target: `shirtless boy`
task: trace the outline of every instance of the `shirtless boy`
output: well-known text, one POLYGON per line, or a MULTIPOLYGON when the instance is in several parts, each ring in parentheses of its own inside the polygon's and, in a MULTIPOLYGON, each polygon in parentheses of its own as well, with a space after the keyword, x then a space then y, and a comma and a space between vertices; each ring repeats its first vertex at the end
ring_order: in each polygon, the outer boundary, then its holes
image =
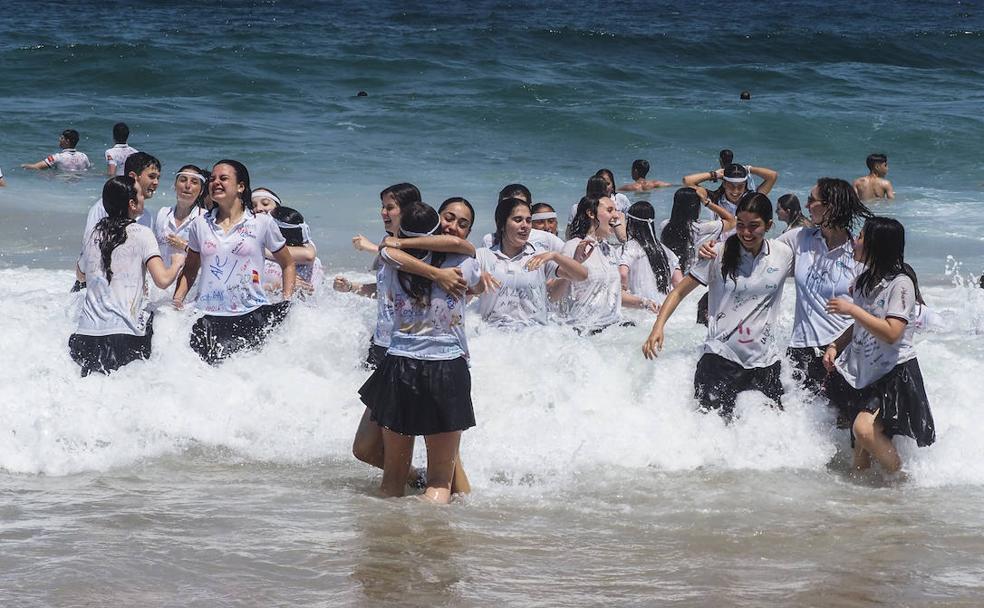
POLYGON ((864 201, 879 199, 894 199, 894 190, 891 183, 886 177, 888 170, 887 155, 877 153, 867 156, 866 163, 869 170, 868 175, 856 179, 853 184, 860 199, 864 201))
POLYGON ((631 168, 632 183, 624 185, 618 188, 618 192, 646 192, 657 188, 668 187, 673 185, 667 182, 658 180, 647 180, 646 177, 650 168, 650 162, 640 159, 634 161, 631 168))

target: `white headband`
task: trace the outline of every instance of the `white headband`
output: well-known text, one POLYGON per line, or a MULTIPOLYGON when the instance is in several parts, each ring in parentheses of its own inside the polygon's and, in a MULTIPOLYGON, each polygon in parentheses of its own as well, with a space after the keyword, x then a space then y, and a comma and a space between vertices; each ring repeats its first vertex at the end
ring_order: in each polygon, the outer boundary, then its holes
POLYGON ((436 225, 431 229, 427 232, 415 232, 407 230, 401 227, 400 233, 408 237, 424 237, 433 235, 437 231, 441 228, 441 223, 440 218, 436 225))
POLYGON ((624 214, 627 218, 638 221, 647 223, 650 231, 652 235, 655 242, 658 242, 658 239, 656 238, 654 226, 655 218, 642 218, 631 214, 627 212, 624 214))
POLYGON ((534 213, 531 217, 532 221, 555 219, 558 217, 556 212, 540 212, 534 213))
POLYGON ((724 176, 722 179, 727 182, 732 183, 743 183, 747 182, 748 178, 747 175, 744 177, 732 177, 724 176))
POLYGON ((251 200, 255 198, 269 198, 274 201, 275 201, 278 206, 282 206, 283 204, 281 200, 278 197, 268 190, 263 189, 259 189, 251 192, 251 200))
POLYGON ((198 173, 190 171, 181 171, 176 173, 175 177, 184 175, 182 176, 192 177, 197 179, 202 183, 206 182, 204 176, 198 173))
POLYGON ((302 242, 305 243, 311 242, 309 227, 307 223, 293 224, 283 222, 274 218, 274 220, 277 226, 282 229, 301 229, 302 235, 302 242))

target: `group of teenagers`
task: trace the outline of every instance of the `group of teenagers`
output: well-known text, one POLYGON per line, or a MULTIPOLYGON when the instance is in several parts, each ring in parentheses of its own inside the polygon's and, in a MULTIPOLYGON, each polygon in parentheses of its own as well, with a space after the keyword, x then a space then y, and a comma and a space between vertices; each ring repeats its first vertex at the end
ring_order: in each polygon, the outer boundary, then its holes
MULTIPOLYGON (((833 405, 851 431, 856 469, 867 469, 874 458, 887 473, 902 467, 891 437, 906 434, 923 447, 936 440, 933 421, 913 345, 913 334, 924 311, 915 273, 904 261, 904 228, 896 219, 874 216, 848 181, 821 177, 808 193, 805 215, 792 194, 780 199, 779 214, 788 226, 778 239, 765 238, 773 225, 774 206, 767 195, 778 177, 774 171, 723 161, 720 168, 688 176, 675 192, 670 217, 657 226, 656 211, 648 201, 631 202, 616 190, 613 172, 603 169, 588 179, 583 197, 572 207, 563 239, 556 209, 534 199, 527 187, 513 183, 500 190, 494 212, 495 227, 478 249, 468 240, 477 216, 466 198, 451 197, 434 210, 412 183, 395 184, 379 193, 384 236, 378 243, 357 234, 352 245, 374 256, 375 283, 360 284, 338 275, 333 290, 376 299, 377 318, 365 363, 372 372, 359 391, 365 410, 352 447, 356 457, 383 470, 381 490, 385 496, 403 496, 408 486, 423 488, 422 498, 443 504, 470 487, 459 454, 461 432, 475 425, 465 324, 468 303, 487 325, 513 331, 559 322, 586 337, 626 323, 621 307, 646 309, 658 315, 641 351, 651 360, 663 347, 666 322, 684 298, 700 286, 708 288, 697 318, 708 327, 694 376, 695 397, 703 411, 715 411, 730 421, 739 392, 759 391, 782 409, 781 358, 776 327, 785 280, 794 279, 796 301, 792 336, 785 354, 801 387, 833 405), (427 449, 426 472, 411 467, 414 439, 423 435, 427 449), (710 210, 716 219, 700 219, 702 206, 710 210)), ((188 164, 176 174, 176 205, 162 209, 149 227, 143 221, 145 200, 155 191, 161 164, 143 152, 127 158, 124 175, 109 180, 97 205, 106 214, 87 231, 77 270, 87 289, 78 328, 70 339, 70 352, 84 372, 108 372, 150 353, 153 314, 143 277, 149 273, 160 290, 176 283, 171 300, 177 309, 193 298, 202 316, 194 323, 189 344, 206 361, 214 364, 240 350, 257 347, 286 315, 295 292, 317 290, 316 251, 303 218, 267 189, 251 189, 248 170, 238 161, 221 160, 209 172, 188 164), (263 276, 277 276, 275 287, 263 276)), ((669 185, 636 179, 636 192, 669 185)))

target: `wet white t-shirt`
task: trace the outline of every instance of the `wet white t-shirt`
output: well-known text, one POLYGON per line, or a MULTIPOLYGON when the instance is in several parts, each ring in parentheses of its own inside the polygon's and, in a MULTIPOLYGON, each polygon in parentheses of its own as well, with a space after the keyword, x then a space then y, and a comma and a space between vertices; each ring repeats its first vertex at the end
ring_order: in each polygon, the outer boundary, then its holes
MULTIPOLYGON (((393 308, 393 326, 387 354, 421 360, 451 360, 461 357, 468 359, 469 355, 465 333, 465 303, 463 299, 449 295, 436 284, 432 283, 429 302, 423 305, 412 299, 405 291, 399 281, 398 269, 390 264, 394 263, 382 249, 381 256, 384 260, 377 285, 377 297, 384 298, 393 308)), ((456 254, 449 254, 439 266, 445 268, 457 267, 461 269, 464 279, 470 288, 479 282, 480 270, 476 259, 456 254)))
POLYGON ((161 257, 153 232, 144 226, 134 223, 126 227, 127 239, 114 249, 111 256, 112 281, 108 283, 102 264, 98 235, 94 235, 84 249, 79 264, 80 268, 86 275, 87 287, 78 325, 77 334, 99 336, 118 334, 145 336, 146 324, 150 314, 146 276, 146 262, 153 257, 161 257))
POLYGON ((262 285, 262 275, 264 271, 264 248, 275 253, 285 246, 285 240, 273 219, 267 214, 255 214, 246 208, 240 221, 227 232, 215 223, 217 208, 212 212, 204 214, 193 221, 189 231, 189 250, 201 253, 201 267, 198 279, 200 288, 196 303, 197 308, 210 315, 223 316, 234 316, 246 314, 270 302, 262 285))
POLYGON ((125 144, 116 144, 111 148, 106 150, 105 155, 107 163, 115 166, 115 176, 122 176, 124 173, 125 160, 131 155, 137 152, 136 149, 124 143, 125 144))
MULTIPOLYGON (((159 210, 153 223, 153 229, 165 263, 169 268, 171 256, 177 253, 184 253, 183 249, 171 246, 167 241, 167 235, 174 235, 188 242, 190 228, 194 220, 206 212, 196 205, 191 208, 189 214, 179 226, 177 226, 174 212, 176 207, 164 207, 159 210)), ((145 212, 144 216, 151 215, 145 212)))
POLYGON ((75 172, 88 170, 91 166, 90 162, 87 155, 74 149, 69 148, 48 156, 43 160, 49 168, 53 167, 59 170, 64 171, 75 172))
MULTIPOLYGON (((528 242, 541 251, 547 251, 558 252, 562 251, 564 245, 564 241, 555 235, 549 232, 537 229, 531 229, 528 242)), ((483 246, 486 248, 492 248, 494 244, 494 238, 493 234, 489 233, 483 236, 483 246)))
POLYGON ((810 347, 824 347, 842 334, 852 322, 851 318, 827 313, 826 304, 832 298, 843 297, 850 299, 850 291, 855 279, 864 269, 864 265, 854 260, 854 248, 850 239, 835 249, 829 250, 819 228, 797 228, 783 233, 777 240, 787 243, 793 250, 795 261, 795 276, 796 296, 794 322, 790 345, 795 348, 810 347))
MULTIPOLYGON (((658 305, 663 302, 667 294, 660 291, 658 285, 657 280, 648 256, 643 248, 635 239, 627 241, 623 249, 619 265, 628 267, 628 290, 631 294, 654 301, 658 305)), ((667 260, 669 274, 667 278, 668 289, 672 289, 672 275, 674 271, 680 269, 679 259, 674 253, 663 245, 657 242, 657 246, 662 248, 667 260)))
POLYGON ((916 357, 913 341, 917 311, 913 281, 903 273, 890 280, 882 280, 867 296, 855 288, 853 294, 854 302, 867 312, 880 319, 891 317, 906 321, 906 327, 900 339, 895 344, 889 344, 875 337, 859 323, 854 322, 851 342, 838 357, 835 363, 837 369, 848 383, 855 388, 863 388, 878 380, 898 365, 916 357))
MULTIPOLYGON (((621 193, 617 193, 610 197, 612 199, 616 209, 618 212, 626 213, 632 204, 626 195, 621 193)), ((580 201, 573 203, 569 213, 568 224, 572 223, 576 215, 578 206, 580 201)))
MULTIPOLYGON (((580 282, 571 282, 570 286, 569 301, 563 311, 566 323, 582 330, 602 329, 621 320, 621 281, 618 268, 621 247, 615 247, 606 242, 596 242, 588 258, 581 263, 588 269, 588 278, 580 282)), ((583 239, 575 238, 566 242, 562 254, 572 258, 578 245, 583 239)))
POLYGON ((775 333, 784 283, 793 271, 793 251, 787 244, 767 238, 763 243, 759 254, 754 256, 739 244, 740 256, 736 281, 722 276, 721 267, 725 243, 716 245, 717 256, 711 260, 703 259, 690 270, 690 275, 709 287, 708 333, 702 349, 702 353, 713 353, 736 363, 747 369, 767 367, 779 360, 780 355, 775 333))
POLYGON ((484 292, 479 297, 479 311, 484 321, 496 327, 519 328, 547 324, 548 302, 546 286, 547 279, 556 278, 556 264, 549 263, 533 271, 526 269, 526 265, 530 258, 544 251, 527 242, 525 247, 517 256, 510 258, 503 254, 499 245, 477 250, 476 258, 482 271, 490 273, 501 284, 498 290, 484 292))
MULTIPOLYGON (((693 246, 690 257, 690 265, 693 266, 698 260, 698 252, 701 245, 710 240, 722 240, 722 234, 724 227, 722 220, 710 220, 708 221, 696 221, 691 223, 690 227, 693 246)), ((669 223, 669 219, 661 221, 659 234, 662 235, 662 232, 669 223)), ((681 267, 681 270, 685 273, 690 269, 681 267)))

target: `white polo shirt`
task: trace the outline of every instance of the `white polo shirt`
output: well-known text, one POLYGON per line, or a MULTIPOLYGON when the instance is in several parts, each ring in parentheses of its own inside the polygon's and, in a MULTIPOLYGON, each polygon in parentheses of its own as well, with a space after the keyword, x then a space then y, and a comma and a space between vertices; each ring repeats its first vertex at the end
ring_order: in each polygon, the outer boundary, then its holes
POLYGON ((246 208, 240 221, 226 232, 215 223, 216 209, 197 218, 191 223, 188 241, 190 250, 201 254, 201 268, 199 275, 200 290, 195 305, 206 314, 220 316, 236 316, 246 314, 270 302, 262 286, 262 277, 264 270, 264 248, 274 253, 285 247, 285 240, 273 219, 267 214, 255 214, 246 208))
POLYGON ((547 280, 556 277, 556 264, 549 263, 531 272, 525 267, 530 258, 544 251, 527 242, 520 253, 510 258, 503 253, 499 245, 477 250, 476 257, 482 271, 490 273, 501 284, 498 290, 484 292, 479 297, 479 310, 484 321, 496 327, 520 328, 547 324, 548 302, 546 284, 547 280))
POLYGON ((900 339, 895 344, 889 344, 875 337, 859 323, 855 322, 851 342, 838 357, 835 362, 838 371, 851 386, 859 389, 868 386, 888 373, 897 365, 915 358, 916 354, 913 344, 913 335, 916 328, 914 322, 917 316, 914 285, 911 279, 903 273, 889 280, 882 280, 867 297, 855 288, 853 294, 854 302, 867 312, 880 319, 892 317, 906 322, 906 327, 900 339))
POLYGON ((124 173, 124 166, 127 158, 138 151, 134 148, 125 143, 123 144, 116 144, 111 148, 106 150, 105 155, 107 163, 115 166, 115 176, 122 176, 124 173))
MULTIPOLYGON (((722 235, 724 227, 723 221, 719 220, 697 221, 691 222, 690 227, 691 235, 693 246, 690 257, 690 262, 691 266, 697 262, 698 258, 698 252, 701 245, 710 240, 722 240, 722 235)), ((660 236, 669 223, 669 219, 660 222, 660 236)), ((681 268, 681 270, 686 273, 689 269, 681 268)))
MULTIPOLYGON (((622 193, 616 193, 610 197, 613 200, 616 210, 623 213, 626 213, 632 204, 626 195, 622 193)), ((580 201, 573 203, 569 213, 568 224, 572 223, 576 215, 578 206, 580 201)))
MULTIPOLYGON (((624 246, 619 264, 628 268, 628 290, 631 294, 654 301, 661 305, 667 295, 659 290, 657 280, 648 256, 639 242, 633 239, 628 241, 624 246)), ((657 241, 657 246, 662 248, 667 260, 669 273, 667 280, 668 289, 672 289, 672 273, 680 268, 679 258, 670 250, 657 241)))
POLYGON ((713 353, 732 361, 747 369, 767 367, 779 360, 780 355, 775 333, 784 283, 793 270, 793 251, 787 244, 766 238, 758 255, 754 256, 739 244, 740 256, 736 281, 722 277, 721 266, 725 243, 716 245, 717 256, 711 260, 701 259, 688 273, 709 288, 708 333, 702 349, 702 353, 713 353))
MULTIPOLYGON (((588 269, 588 278, 580 282, 571 282, 569 300, 563 308, 566 323, 582 330, 602 329, 621 320, 621 282, 618 266, 620 258, 620 247, 613 246, 606 242, 595 242, 595 246, 588 258, 581 263, 588 269)), ((575 238, 566 242, 562 254, 574 259, 574 253, 582 239, 575 238)))
MULTIPOLYGON (((200 216, 204 215, 205 211, 196 205, 191 208, 189 214, 178 227, 174 214, 176 207, 164 207, 159 210, 153 223, 153 229, 165 263, 169 268, 171 256, 177 253, 184 253, 184 251, 168 244, 167 235, 174 235, 188 242, 190 229, 194 220, 200 216)), ((144 215, 149 215, 146 211, 144 215)))
POLYGON ((864 269, 864 265, 854 260, 854 249, 851 239, 830 251, 819 228, 804 228, 800 227, 783 233, 777 240, 792 246, 795 262, 795 280, 796 296, 794 322, 790 345, 795 348, 810 347, 826 347, 852 324, 852 318, 826 313, 826 304, 830 299, 841 297, 850 299, 850 291, 855 279, 864 269))
POLYGON ((86 276, 87 286, 78 325, 77 334, 99 336, 118 334, 144 336, 149 315, 149 302, 146 281, 146 262, 154 257, 161 257, 154 234, 146 227, 135 223, 127 226, 125 242, 114 249, 111 256, 112 281, 108 282, 103 269, 98 237, 94 235, 84 248, 79 266, 86 276))
MULTIPOLYGON (((389 344, 388 354, 422 360, 451 360, 461 357, 468 359, 469 355, 465 333, 465 299, 453 297, 441 289, 436 282, 432 284, 429 303, 422 305, 413 300, 404 290, 399 280, 398 270, 383 249, 380 254, 384 261, 377 289, 377 296, 389 300, 393 309, 393 331, 389 344)), ((459 267, 469 287, 474 286, 480 279, 480 268, 475 258, 453 254, 447 256, 440 266, 442 268, 459 267)))
MULTIPOLYGON (((547 251, 558 252, 562 251, 564 245, 564 241, 552 233, 534 228, 530 232, 528 242, 541 251, 547 251)), ((486 248, 492 248, 494 243, 494 237, 491 232, 483 236, 483 246, 486 248)))
POLYGON ((75 172, 88 170, 92 166, 86 154, 71 148, 69 148, 48 156, 43 160, 49 168, 53 167, 59 170, 64 171, 75 172))

